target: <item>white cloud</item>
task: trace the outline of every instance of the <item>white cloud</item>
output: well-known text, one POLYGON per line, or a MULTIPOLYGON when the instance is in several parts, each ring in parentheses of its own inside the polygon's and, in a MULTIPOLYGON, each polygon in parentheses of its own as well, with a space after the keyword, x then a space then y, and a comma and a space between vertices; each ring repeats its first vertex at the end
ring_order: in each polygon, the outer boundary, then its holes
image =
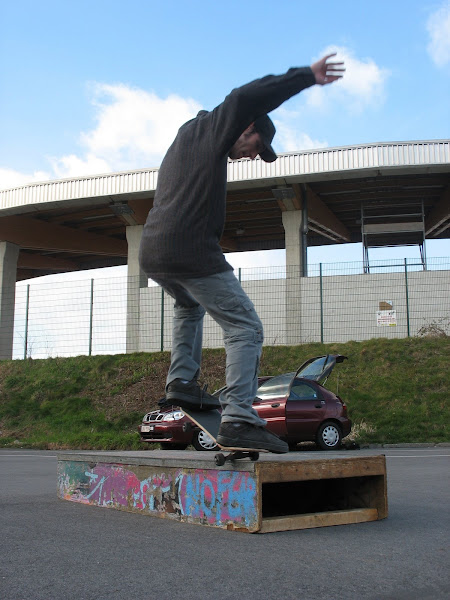
POLYGON ((92 87, 92 103, 96 110, 96 124, 94 128, 80 134, 81 153, 48 158, 52 169, 51 173, 39 172, 31 174, 22 173, 9 169, 0 169, 0 189, 4 189, 24 185, 33 181, 40 181, 59 178, 67 178, 125 170, 158 166, 181 124, 194 117, 202 106, 194 100, 170 94, 167 98, 160 98, 154 93, 120 84, 115 85, 95 84, 92 87))
POLYGON ((7 168, 0 168, 0 189, 6 189, 18 187, 34 182, 46 181, 52 177, 49 173, 42 171, 36 171, 30 174, 19 172, 15 170, 7 168))
POLYGON ((112 166, 109 162, 90 153, 88 153, 83 159, 74 154, 64 156, 60 158, 52 158, 50 159, 53 169, 55 178, 68 178, 81 176, 108 173, 114 170, 112 166))
POLYGON ((426 26, 430 39, 427 49, 430 56, 434 63, 439 67, 443 67, 450 62, 450 1, 446 0, 428 19, 426 26))
POLYGON ((275 145, 279 152, 292 152, 300 150, 305 150, 321 148, 328 146, 327 142, 312 139, 308 134, 299 129, 299 123, 301 124, 302 114, 298 111, 290 110, 280 107, 273 118, 277 131, 275 139, 275 145))
POLYGON ((372 58, 359 59, 355 57, 350 49, 343 47, 331 46, 324 49, 321 56, 337 52, 336 57, 331 58, 330 62, 345 62, 345 73, 341 80, 325 86, 315 86, 306 90, 305 94, 307 105, 313 108, 322 110, 326 109, 333 103, 339 103, 349 110, 359 112, 368 107, 380 106, 384 101, 386 81, 390 74, 389 70, 378 66, 372 58))
POLYGON ((196 101, 175 95, 171 95, 164 99, 153 93, 121 84, 116 85, 96 84, 94 88, 93 103, 97 110, 97 126, 92 130, 81 134, 80 140, 86 151, 82 158, 72 155, 63 157, 54 161, 54 166, 59 176, 69 176, 158 166, 168 147, 174 138, 179 127, 186 121, 194 116, 201 107, 196 101))

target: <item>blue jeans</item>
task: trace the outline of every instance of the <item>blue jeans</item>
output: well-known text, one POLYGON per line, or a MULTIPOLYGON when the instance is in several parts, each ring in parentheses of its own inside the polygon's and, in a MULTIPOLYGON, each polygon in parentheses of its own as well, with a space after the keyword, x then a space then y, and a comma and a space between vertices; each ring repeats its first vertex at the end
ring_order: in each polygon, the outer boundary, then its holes
POLYGON ((178 378, 191 381, 199 374, 201 362, 203 323, 205 311, 222 327, 226 356, 226 390, 219 396, 222 407, 222 422, 246 422, 251 424, 264 426, 266 422, 260 418, 252 406, 258 386, 258 372, 263 340, 263 327, 252 303, 231 270, 201 278, 164 280, 154 279, 175 301, 172 340, 171 364, 167 378, 167 384, 178 378))

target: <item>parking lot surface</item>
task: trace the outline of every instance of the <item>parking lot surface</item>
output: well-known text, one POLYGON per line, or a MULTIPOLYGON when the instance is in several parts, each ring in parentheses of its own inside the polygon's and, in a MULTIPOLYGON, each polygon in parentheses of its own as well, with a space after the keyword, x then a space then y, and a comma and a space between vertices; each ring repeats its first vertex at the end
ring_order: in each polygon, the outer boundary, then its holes
MULTIPOLYGON (((80 600, 167 599, 263 600, 268 599, 351 600, 445 600, 450 597, 449 557, 450 447, 363 450, 351 452, 351 456, 385 454, 387 459, 389 519, 375 522, 259 535, 252 535, 193 525, 58 500, 56 496, 56 452, 0 449, 0 524, 2 535, 0 547, 0 599, 5 600, 55 600, 73 598, 80 600)), ((345 451, 332 453, 336 456, 350 456, 345 451)), ((299 461, 306 454, 298 451, 299 461)))

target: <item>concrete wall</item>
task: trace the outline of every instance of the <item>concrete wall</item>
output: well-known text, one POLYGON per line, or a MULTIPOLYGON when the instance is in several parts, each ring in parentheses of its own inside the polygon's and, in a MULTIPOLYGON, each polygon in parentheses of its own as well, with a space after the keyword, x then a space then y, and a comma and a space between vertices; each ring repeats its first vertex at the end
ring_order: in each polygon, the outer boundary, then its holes
MULTIPOLYGON (((285 278, 244 281, 243 287, 252 300, 264 325, 266 345, 294 343, 320 342, 322 337, 325 343, 365 340, 374 337, 399 338, 408 336, 408 320, 410 335, 416 335, 421 327, 450 319, 450 271, 408 272, 406 282, 405 273, 373 274, 300 278, 298 285, 298 294, 301 304, 301 318, 300 335, 292 336, 292 328, 286 329, 286 311, 285 278), (396 326, 377 326, 377 313, 381 302, 391 301, 396 314, 396 326), (321 299, 321 280, 322 284, 322 304, 321 299), (409 309, 408 319, 407 298, 409 309)), ((157 351, 161 349, 161 288, 150 287, 141 291, 140 351, 157 351)), ((223 346, 221 329, 206 315, 204 330, 204 347, 219 347, 223 346)), ((164 296, 163 337, 162 349, 169 350, 171 345, 172 298, 164 296)))

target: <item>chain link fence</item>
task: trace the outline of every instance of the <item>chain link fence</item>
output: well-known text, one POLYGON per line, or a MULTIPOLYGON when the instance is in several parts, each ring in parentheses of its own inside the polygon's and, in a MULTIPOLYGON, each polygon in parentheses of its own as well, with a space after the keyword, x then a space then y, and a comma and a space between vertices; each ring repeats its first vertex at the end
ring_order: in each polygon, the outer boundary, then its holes
MULTIPOLYGON (((308 277, 289 276, 285 267, 241 269, 235 272, 252 301, 264 325, 265 345, 357 341, 378 337, 394 338, 429 334, 450 336, 450 258, 434 258, 427 261, 427 269, 418 261, 411 259, 373 262, 369 273, 364 273, 363 263, 325 263, 309 266, 308 277)), ((139 281, 126 277, 75 281, 17 283, 16 290, 13 355, 15 359, 98 354, 114 354, 136 351, 152 352, 170 349, 173 300, 151 281, 148 288, 139 288, 139 281)), ((207 314, 204 325, 204 347, 222 347, 222 332, 207 314)))

